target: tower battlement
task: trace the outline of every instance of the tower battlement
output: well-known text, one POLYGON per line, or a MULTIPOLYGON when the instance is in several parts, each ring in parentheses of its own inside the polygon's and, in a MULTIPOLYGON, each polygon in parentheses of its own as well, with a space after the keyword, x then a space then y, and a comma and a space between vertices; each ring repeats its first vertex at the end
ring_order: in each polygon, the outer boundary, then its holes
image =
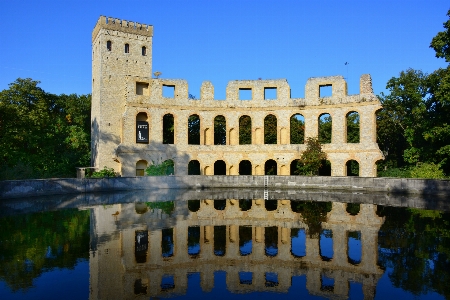
POLYGON ((145 36, 152 37, 153 35, 153 26, 151 25, 143 24, 136 22, 123 20, 111 17, 100 16, 94 28, 92 35, 92 41, 94 41, 100 29, 107 29, 129 33, 137 34, 145 36))

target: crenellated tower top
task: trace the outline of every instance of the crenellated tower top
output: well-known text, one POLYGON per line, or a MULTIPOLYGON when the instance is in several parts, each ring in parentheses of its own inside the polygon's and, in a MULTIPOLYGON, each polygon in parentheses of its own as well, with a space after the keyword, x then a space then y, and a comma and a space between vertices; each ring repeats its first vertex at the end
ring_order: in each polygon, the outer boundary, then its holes
POLYGON ((153 25, 142 24, 137 22, 128 21, 110 17, 100 16, 94 28, 92 35, 92 41, 94 41, 98 33, 101 28, 113 30, 127 33, 131 33, 151 37, 153 36, 153 25))

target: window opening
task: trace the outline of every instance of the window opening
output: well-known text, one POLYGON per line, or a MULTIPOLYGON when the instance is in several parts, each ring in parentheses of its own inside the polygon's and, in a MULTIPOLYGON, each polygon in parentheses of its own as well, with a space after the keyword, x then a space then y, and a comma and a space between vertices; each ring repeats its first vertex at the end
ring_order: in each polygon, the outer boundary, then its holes
POLYGON ((125 44, 124 51, 125 53, 129 53, 129 44, 125 44))
POLYGON ((277 175, 277 165, 276 161, 271 159, 265 162, 265 175, 277 175))
POLYGON ((162 94, 164 98, 175 98, 175 85, 164 85, 163 83, 162 90, 162 94))
POLYGON ((347 172, 347 176, 359 176, 359 163, 355 160, 349 160, 348 162, 347 160, 346 166, 347 172))
POLYGON ((250 88, 239 88, 239 100, 252 100, 252 89, 250 88))
POLYGON ((242 145, 247 144, 251 144, 252 142, 252 124, 250 116, 244 115, 239 118, 239 144, 242 145))
POLYGON ((264 144, 277 144, 277 118, 273 115, 269 115, 265 117, 264 122, 264 144))
POLYGON ((188 175, 201 175, 201 173, 200 164, 198 160, 191 160, 188 164, 188 175))
POLYGON ((331 97, 332 95, 332 85, 330 84, 326 84, 328 85, 319 85, 319 96, 320 98, 327 97, 331 97))
POLYGON ((273 100, 277 99, 277 88, 275 87, 265 87, 264 90, 264 99, 267 100, 273 100))
POLYGON ((239 163, 239 175, 252 175, 252 166, 251 162, 247 160, 244 160, 239 163))
POLYGON ((330 114, 326 113, 325 114, 321 114, 318 121, 319 125, 319 142, 323 144, 330 143, 332 142, 332 119, 330 114))
POLYGON ((111 41, 107 41, 107 51, 112 51, 112 42, 111 41))
POLYGON ((147 54, 147 50, 145 46, 143 46, 141 50, 142 56, 146 56, 147 54))
POLYGON ((172 114, 165 114, 163 118, 163 144, 174 144, 174 118, 172 114))
POLYGON ((190 115, 188 119, 188 144, 195 145, 200 145, 200 119, 198 115, 190 115))
POLYGON ((225 117, 220 115, 221 116, 216 116, 214 120, 214 145, 226 145, 226 121, 225 117))
POLYGON ((304 144, 304 140, 305 124, 304 117, 300 114, 294 114, 290 119, 290 144, 304 144))
POLYGON ((354 111, 348 113, 346 117, 347 121, 347 143, 359 143, 360 141, 360 118, 358 113, 354 111))

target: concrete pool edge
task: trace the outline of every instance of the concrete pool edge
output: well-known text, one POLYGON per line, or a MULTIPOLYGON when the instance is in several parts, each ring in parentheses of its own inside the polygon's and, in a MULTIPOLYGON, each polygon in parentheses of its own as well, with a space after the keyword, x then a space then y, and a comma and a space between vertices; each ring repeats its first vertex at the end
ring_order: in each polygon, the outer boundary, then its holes
POLYGON ((250 175, 230 176, 215 176, 190 175, 186 176, 156 176, 101 178, 86 178, 82 179, 68 178, 0 181, 0 199, 50 195, 124 191, 141 190, 182 189, 228 188, 287 189, 296 189, 335 190, 353 192, 380 192, 396 194, 429 195, 450 195, 450 180, 419 179, 405 178, 363 177, 336 177, 314 176, 254 176, 250 175))

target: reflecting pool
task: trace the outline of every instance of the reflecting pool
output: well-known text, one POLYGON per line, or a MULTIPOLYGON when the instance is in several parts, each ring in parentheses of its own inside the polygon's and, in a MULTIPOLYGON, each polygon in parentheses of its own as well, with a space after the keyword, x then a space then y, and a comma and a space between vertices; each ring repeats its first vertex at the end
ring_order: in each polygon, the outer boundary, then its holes
POLYGON ((114 194, 77 197, 55 197, 2 201, 0 205, 0 293, 3 299, 146 299, 174 298, 191 299, 203 297, 222 299, 278 298, 387 299, 398 298, 443 299, 450 298, 450 216, 448 209, 434 210, 417 208, 417 201, 400 200, 404 207, 390 206, 378 204, 367 195, 351 195, 352 202, 338 201, 319 201, 308 195, 282 198, 266 200, 259 198, 241 198, 205 199, 200 192, 196 200, 157 201, 153 199, 133 196, 129 198, 114 194))

